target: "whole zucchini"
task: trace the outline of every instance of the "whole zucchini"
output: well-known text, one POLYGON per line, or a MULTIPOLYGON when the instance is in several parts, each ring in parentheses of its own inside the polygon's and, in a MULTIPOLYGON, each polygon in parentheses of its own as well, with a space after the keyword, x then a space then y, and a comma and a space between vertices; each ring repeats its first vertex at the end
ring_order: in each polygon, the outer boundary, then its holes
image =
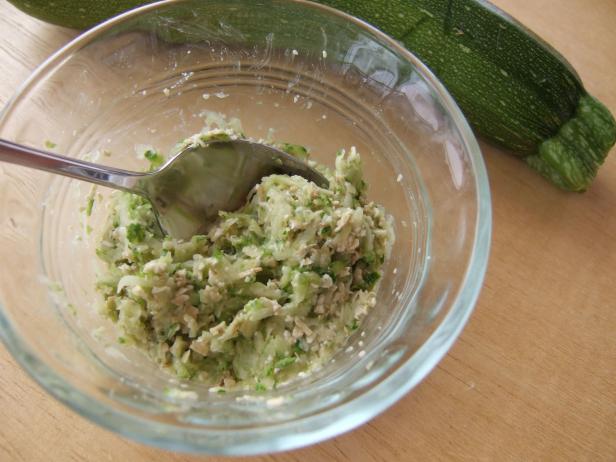
MULTIPOLYGON (((428 65, 449 90, 476 131, 492 142, 524 158, 527 164, 557 185, 571 191, 585 191, 616 140, 616 123, 607 108, 586 92, 579 77, 567 61, 547 44, 515 20, 485 0, 317 0, 321 3, 337 8, 367 21, 399 41, 428 65)), ((44 20, 70 27, 86 27, 126 9, 146 2, 142 0, 111 0, 105 3, 98 0, 58 0, 52 3, 42 0, 9 0, 25 11, 44 20)))
POLYGON ((374 25, 401 42, 431 68, 452 94, 474 128, 488 140, 521 156, 534 169, 560 187, 573 191, 585 191, 616 140, 616 123, 607 108, 586 92, 578 75, 561 55, 518 22, 488 2, 481 0, 318 0, 323 3, 345 11, 374 25))

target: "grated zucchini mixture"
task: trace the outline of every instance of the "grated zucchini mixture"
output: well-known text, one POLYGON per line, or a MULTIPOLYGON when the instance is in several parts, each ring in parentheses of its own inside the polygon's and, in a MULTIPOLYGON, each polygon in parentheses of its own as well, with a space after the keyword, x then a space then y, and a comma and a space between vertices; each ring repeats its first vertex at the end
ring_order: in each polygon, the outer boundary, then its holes
MULTIPOLYGON (((380 206, 367 200, 359 153, 352 148, 337 153, 334 172, 312 162, 330 181, 329 189, 321 188, 299 176, 273 175, 266 177, 256 186, 243 207, 235 212, 222 212, 207 234, 182 241, 161 235, 150 203, 140 196, 119 192, 112 196, 111 212, 96 251, 105 267, 96 285, 102 296, 101 313, 115 322, 120 332, 119 341, 144 349, 161 365, 181 378, 200 380, 220 390, 236 388, 266 390, 318 368, 340 349, 375 303, 375 291, 393 240, 391 219, 380 206)), ((280 148, 294 155, 306 156, 306 150, 298 145, 280 144, 280 148)), ((153 166, 160 164, 162 155, 149 150, 146 156, 153 166)), ((204 136, 220 136, 220 130, 212 130, 204 136)))

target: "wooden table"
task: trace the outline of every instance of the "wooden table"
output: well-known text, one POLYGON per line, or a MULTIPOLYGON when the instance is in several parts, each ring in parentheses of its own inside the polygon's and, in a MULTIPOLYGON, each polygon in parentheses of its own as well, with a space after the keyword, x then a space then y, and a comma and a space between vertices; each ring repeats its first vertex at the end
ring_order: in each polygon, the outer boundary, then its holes
MULTIPOLYGON (((564 193, 551 186, 517 160, 483 144, 492 190, 494 217, 493 244, 487 279, 473 317, 450 353, 420 386, 376 419, 353 432, 309 448, 250 460, 305 461, 552 460, 616 461, 616 149, 611 154, 591 189, 582 195, 564 193)), ((24 374, 7 352, 0 346, 0 461, 188 461, 200 458, 156 450, 119 437, 97 427, 60 405, 24 374)), ((560 50, 576 67, 590 92, 616 113, 616 2, 612 0, 497 0, 497 4, 521 20, 560 50)), ((74 32, 38 22, 1 1, 0 6, 0 105, 5 103, 14 90, 44 58, 74 36, 74 32)))

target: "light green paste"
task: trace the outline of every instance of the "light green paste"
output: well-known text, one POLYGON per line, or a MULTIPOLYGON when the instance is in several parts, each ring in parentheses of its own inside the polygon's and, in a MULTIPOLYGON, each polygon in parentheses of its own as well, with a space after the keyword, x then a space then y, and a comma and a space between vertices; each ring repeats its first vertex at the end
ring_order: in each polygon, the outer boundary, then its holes
MULTIPOLYGON (((266 390, 319 367, 341 348, 375 303, 375 289, 393 240, 391 221, 381 206, 367 200, 359 154, 353 149, 337 153, 334 172, 313 163, 330 181, 329 189, 323 189, 299 176, 274 175, 263 178, 240 211, 222 213, 207 235, 198 235, 185 242, 160 235, 149 201, 135 195, 120 193, 113 195, 107 227, 102 234, 97 253, 106 268, 99 277, 98 288, 103 297, 102 313, 116 323, 120 331, 119 341, 144 349, 161 365, 184 379, 198 379, 216 387, 266 390)), ((278 145, 293 155, 303 155, 307 151, 297 145, 278 145)), ((145 156, 155 165, 160 162, 160 155, 150 150, 145 156)))

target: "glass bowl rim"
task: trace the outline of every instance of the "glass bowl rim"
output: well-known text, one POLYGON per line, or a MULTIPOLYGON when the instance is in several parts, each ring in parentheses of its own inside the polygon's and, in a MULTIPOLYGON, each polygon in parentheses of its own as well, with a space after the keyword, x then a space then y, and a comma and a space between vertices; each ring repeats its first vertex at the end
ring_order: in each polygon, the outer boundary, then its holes
MULTIPOLYGON (((384 380, 347 402, 315 415, 308 416, 297 421, 271 425, 258 429, 260 436, 258 443, 249 437, 255 429, 235 430, 233 445, 211 444, 211 438, 228 437, 228 430, 180 428, 171 424, 155 422, 116 409, 75 388, 38 357, 20 337, 0 303, 0 338, 7 349, 27 373, 51 395, 79 414, 101 426, 126 437, 161 448, 186 452, 227 455, 251 455, 292 449, 315 443, 341 434, 361 425, 387 409, 424 379, 444 356, 456 340, 472 313, 485 277, 490 249, 492 222, 491 200, 487 172, 478 143, 466 119, 450 94, 426 65, 392 38, 364 21, 331 7, 305 0, 280 0, 319 10, 354 24, 390 47, 412 64, 438 95, 461 136, 464 147, 469 155, 475 184, 477 213, 472 250, 460 288, 446 315, 435 330, 417 351, 384 380), (300 424, 313 430, 294 433, 291 427, 300 424)), ((190 0, 163 0, 133 9, 103 22, 71 40, 40 64, 18 89, 0 112, 0 125, 19 100, 49 69, 72 53, 84 47, 108 29, 149 11, 190 0)))

